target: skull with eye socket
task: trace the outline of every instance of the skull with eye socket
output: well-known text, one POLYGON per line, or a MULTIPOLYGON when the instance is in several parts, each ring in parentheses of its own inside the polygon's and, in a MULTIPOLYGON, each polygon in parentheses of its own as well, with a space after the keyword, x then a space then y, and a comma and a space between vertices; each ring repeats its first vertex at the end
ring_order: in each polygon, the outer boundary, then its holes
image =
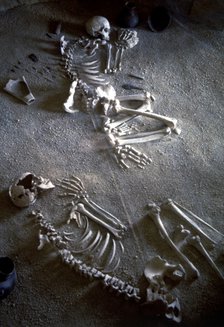
POLYGON ((102 16, 93 16, 93 17, 89 19, 86 23, 86 30, 88 34, 92 36, 98 38, 102 38, 100 39, 109 41, 109 36, 111 28, 110 25, 109 21, 104 17, 102 16))

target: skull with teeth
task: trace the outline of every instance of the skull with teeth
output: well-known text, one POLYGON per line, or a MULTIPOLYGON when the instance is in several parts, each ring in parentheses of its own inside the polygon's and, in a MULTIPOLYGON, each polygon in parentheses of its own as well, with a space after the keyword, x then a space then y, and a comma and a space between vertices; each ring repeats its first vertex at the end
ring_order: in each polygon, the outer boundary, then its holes
POLYGON ((89 19, 86 23, 86 30, 88 34, 94 37, 103 39, 104 40, 109 40, 110 29, 110 24, 108 20, 105 17, 101 16, 93 16, 93 17, 89 19))

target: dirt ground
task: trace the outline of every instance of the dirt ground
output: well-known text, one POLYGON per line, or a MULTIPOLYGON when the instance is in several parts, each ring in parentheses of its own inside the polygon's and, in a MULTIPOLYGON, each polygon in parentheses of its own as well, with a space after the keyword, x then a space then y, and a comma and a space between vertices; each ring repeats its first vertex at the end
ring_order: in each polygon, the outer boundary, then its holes
MULTIPOLYGON (((82 180, 91 198, 97 203, 117 217, 129 228, 123 239, 124 251, 119 268, 112 274, 138 287, 145 284, 143 272, 146 262, 157 254, 173 263, 179 263, 178 258, 162 238, 152 222, 148 220, 146 205, 151 201, 160 203, 170 198, 181 204, 224 234, 223 214, 224 210, 223 194, 224 188, 223 160, 224 156, 223 139, 224 134, 223 121, 223 43, 222 7, 208 9, 196 2, 189 17, 174 17, 171 26, 161 33, 150 32, 144 19, 137 28, 139 42, 137 46, 125 52, 122 71, 107 77, 115 88, 118 95, 136 93, 140 91, 128 91, 121 88, 124 83, 138 84, 155 96, 153 112, 176 118, 182 131, 180 135, 175 135, 158 142, 140 144, 135 147, 152 158, 152 163, 142 170, 132 165, 127 171, 119 168, 110 150, 104 133, 95 128, 91 115, 81 111, 72 114, 64 113, 63 104, 68 94, 70 82, 63 69, 59 47, 59 36, 51 35, 54 21, 62 21, 62 33, 68 40, 83 35, 87 36, 84 26, 87 19, 93 15, 105 15, 115 27, 118 10, 108 2, 106 7, 99 9, 88 1, 81 4, 69 1, 65 4, 54 2, 20 6, 0 13, 1 68, 0 81, 0 108, 1 112, 0 127, 1 152, 0 167, 0 255, 13 258, 18 276, 18 281, 14 290, 8 297, 0 302, 0 326, 101 326, 173 326, 173 323, 162 317, 144 317, 140 314, 138 305, 115 295, 94 281, 89 280, 72 271, 47 249, 38 251, 38 227, 29 212, 40 209, 51 223, 60 228, 66 225, 68 210, 59 204, 57 187, 53 190, 43 193, 33 205, 24 209, 16 208, 10 200, 8 193, 9 185, 24 172, 29 172, 49 178, 55 184, 57 179, 74 175, 82 180), (36 99, 29 107, 3 90, 7 80, 25 77, 36 99), (130 73, 145 76, 142 82, 129 77, 130 73), (28 57, 34 53, 39 60, 35 63, 28 57)), ((223 326, 224 284, 200 253, 189 248, 188 256, 200 272, 200 277, 193 282, 184 279, 172 293, 180 299, 183 319, 179 326, 223 326)), ((210 254, 224 275, 224 265, 223 238, 216 233, 200 225, 205 232, 217 241, 215 248, 210 254)), ((166 212, 164 218, 171 233, 178 223, 177 217, 166 212)), ((77 225, 72 221, 70 229, 76 233, 77 225)))

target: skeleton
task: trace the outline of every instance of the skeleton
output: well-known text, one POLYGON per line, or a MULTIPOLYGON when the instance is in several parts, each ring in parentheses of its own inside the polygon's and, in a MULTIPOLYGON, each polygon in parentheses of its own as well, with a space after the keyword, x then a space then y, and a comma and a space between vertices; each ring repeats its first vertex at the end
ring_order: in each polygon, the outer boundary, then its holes
POLYGON ((98 268, 110 271, 116 270, 120 263, 120 258, 116 255, 124 253, 124 248, 121 240, 127 228, 122 224, 118 218, 108 212, 91 200, 82 183, 77 177, 74 176, 68 179, 59 180, 59 185, 65 192, 59 195, 66 197, 72 197, 72 203, 71 201, 72 208, 67 222, 69 225, 72 220, 75 220, 79 228, 83 228, 84 232, 79 241, 79 249, 74 250, 73 252, 79 254, 91 253, 91 255, 95 255, 97 262, 105 261, 105 255, 109 252, 110 256, 106 262, 105 267, 98 267, 98 268), (95 226, 99 226, 96 235, 90 225, 89 221, 93 222, 95 226))
POLYGON ((82 260, 76 258, 73 253, 69 248, 69 241, 65 237, 65 233, 60 234, 46 219, 41 212, 37 211, 32 211, 32 216, 34 216, 37 222, 40 227, 39 238, 40 243, 37 250, 41 250, 46 244, 50 244, 60 257, 63 263, 71 267, 72 270, 79 273, 83 276, 92 280, 97 280, 101 282, 104 287, 115 292, 118 295, 122 295, 128 300, 133 300, 137 302, 141 301, 140 293, 139 289, 122 280, 104 273, 96 268, 91 266, 86 265, 82 260))
POLYGON ((146 278, 149 283, 147 290, 146 302, 142 306, 144 309, 145 313, 150 314, 155 313, 160 314, 164 314, 168 318, 173 320, 177 322, 181 322, 181 315, 179 302, 177 298, 174 298, 170 292, 170 290, 179 284, 185 275, 185 271, 181 265, 176 265, 168 263, 167 261, 158 256, 151 259, 146 265, 144 270, 144 274, 146 278))
MULTIPOLYGON (((105 79, 99 72, 99 58, 97 57, 99 45, 103 43, 98 39, 91 40, 84 38, 78 39, 72 42, 66 41, 63 36, 61 39, 61 52, 63 56, 65 64, 65 68, 72 79, 73 80, 71 86, 68 99, 64 104, 65 111, 71 113, 77 111, 74 107, 74 99, 77 87, 80 89, 83 103, 87 112, 91 115, 94 125, 97 126, 94 118, 95 113, 100 111, 101 115, 101 127, 105 134, 116 160, 120 167, 125 168, 129 168, 127 161, 131 161, 143 170, 152 160, 145 154, 134 148, 135 144, 150 142, 160 140, 173 132, 179 134, 180 130, 177 126, 177 121, 176 119, 160 115, 152 112, 151 103, 154 99, 152 95, 148 92, 141 94, 122 96, 117 96, 114 88, 105 79), (141 132, 133 129, 131 123, 139 117, 145 117, 155 122, 156 121, 165 125, 161 129, 141 132), (136 109, 126 108, 121 103, 126 101, 130 102, 137 101, 141 101, 142 105, 136 109)), ((115 59, 115 67, 120 66, 121 59, 124 49, 132 47, 137 44, 138 40, 137 35, 134 31, 122 30, 118 34, 119 36, 116 44, 117 48, 115 59)), ((112 45, 108 43, 108 47, 111 49, 112 45)), ((108 55, 111 56, 111 50, 108 55)))
MULTIPOLYGON (((65 232, 61 233, 55 229, 53 225, 46 219, 40 211, 32 211, 31 215, 35 217, 36 221, 40 227, 39 236, 39 243, 38 250, 41 250, 47 244, 49 244, 61 259, 63 263, 67 265, 74 271, 91 280, 98 280, 104 287, 118 295, 124 296, 125 299, 134 301, 138 303, 145 314, 149 315, 149 310, 155 305, 157 306, 157 310, 153 312, 150 312, 150 314, 160 315, 164 314, 167 318, 177 322, 181 321, 180 307, 178 299, 173 297, 169 292, 170 286, 164 284, 160 278, 156 278, 156 272, 150 276, 148 267, 146 265, 145 273, 146 277, 149 281, 154 280, 154 282, 149 285, 146 291, 147 293, 146 300, 143 304, 144 299, 140 295, 140 289, 131 285, 131 284, 116 277, 103 272, 95 267, 88 265, 74 255, 74 252, 70 250, 70 241, 65 236, 69 234, 65 232), (157 288, 155 285, 157 279, 157 288), (155 293, 155 286, 157 290, 155 293)), ((181 266, 170 264, 160 258, 160 266, 163 265, 164 283, 166 275, 172 282, 172 287, 180 282, 183 276, 184 272, 181 266)), ((154 266, 151 261, 150 267, 154 266)))

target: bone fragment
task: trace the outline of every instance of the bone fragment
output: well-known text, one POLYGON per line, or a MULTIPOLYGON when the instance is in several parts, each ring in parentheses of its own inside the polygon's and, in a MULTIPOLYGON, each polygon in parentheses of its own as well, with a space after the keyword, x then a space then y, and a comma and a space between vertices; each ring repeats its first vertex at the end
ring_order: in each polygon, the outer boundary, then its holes
POLYGON ((172 211, 185 221, 187 221, 196 232, 198 234, 202 237, 206 239, 212 246, 217 243, 213 240, 205 233, 200 229, 198 225, 187 216, 183 211, 179 209, 175 202, 171 199, 168 199, 164 204, 163 202, 162 207, 171 209, 172 211))
POLYGON ((131 134, 132 135, 117 136, 116 138, 117 144, 122 145, 135 144, 149 142, 162 139, 165 136, 170 134, 171 133, 171 129, 168 127, 162 129, 150 132, 137 133, 136 136, 131 134))
POLYGON ((103 218, 105 222, 114 224, 117 228, 120 228, 125 231, 126 229, 127 231, 127 227, 122 224, 118 218, 117 218, 113 215, 107 211, 105 210, 90 199, 87 199, 86 197, 82 199, 82 202, 88 206, 93 210, 97 212, 99 215, 103 215, 103 218))
POLYGON ((214 270, 218 275, 220 278, 224 280, 224 277, 219 269, 201 242, 200 238, 197 234, 197 236, 192 236, 194 237, 189 238, 188 243, 194 247, 204 256, 208 263, 214 270))
POLYGON ((97 217, 90 212, 85 208, 84 204, 80 203, 79 202, 76 206, 76 210, 85 215, 91 219, 95 222, 102 226, 112 233, 115 237, 120 238, 121 238, 124 232, 125 231, 114 228, 97 217))
POLYGON ((191 211, 187 209, 183 206, 174 201, 172 202, 181 209, 185 211, 191 215, 196 219, 206 226, 210 228, 212 230, 219 234, 223 237, 224 237, 224 234, 223 234, 212 226, 202 219, 195 214, 191 211))
POLYGON ((111 55, 112 45, 109 43, 107 43, 107 61, 106 66, 105 73, 110 73, 112 72, 111 65, 111 55))
POLYGON ((164 239, 169 244, 171 248, 173 248, 176 254, 179 258, 184 265, 185 263, 185 265, 191 273, 192 278, 197 278, 201 275, 197 269, 192 263, 178 248, 171 239, 164 226, 161 219, 160 214, 161 210, 159 206, 158 206, 154 203, 148 205, 149 209, 150 209, 149 214, 149 216, 153 221, 159 230, 159 231, 161 235, 164 239))
POLYGON ((106 236, 104 243, 97 257, 99 259, 101 259, 101 256, 102 258, 106 250, 109 243, 110 237, 110 233, 107 233, 106 236))
POLYGON ((140 80, 144 80, 144 77, 134 74, 130 73, 129 76, 140 80))
POLYGON ((74 80, 71 85, 70 87, 69 94, 69 95, 66 101, 63 105, 64 106, 64 110, 69 113, 73 113, 77 111, 78 110, 76 110, 72 108, 74 104, 74 97, 76 88, 78 81, 79 80, 74 80))
POLYGON ((96 236, 90 244, 85 248, 79 250, 71 251, 77 254, 78 253, 83 253, 93 249, 98 243, 99 245, 99 242, 101 238, 101 236, 100 231, 98 231, 96 236))
POLYGON ((120 49, 118 46, 116 49, 115 55, 114 66, 112 70, 113 74, 114 73, 118 70, 119 59, 120 55, 120 49))
POLYGON ((192 236, 190 231, 186 229, 185 229, 183 225, 178 225, 173 234, 173 241, 177 247, 181 250, 186 244, 187 246, 189 236, 192 236))
POLYGON ((9 80, 4 88, 5 91, 10 94, 19 99, 28 105, 29 105, 34 102, 35 98, 32 93, 28 84, 24 76, 23 77, 15 80, 11 79, 9 80))
MULTIPOLYGON (((138 115, 150 118, 156 119, 163 122, 163 123, 169 127, 178 134, 180 134, 180 132, 181 131, 177 130, 177 120, 174 118, 172 118, 164 116, 150 112, 139 112, 138 115)), ((134 109, 130 109, 119 106, 116 107, 117 113, 124 113, 133 115, 134 113, 136 116, 136 110, 134 109)))

